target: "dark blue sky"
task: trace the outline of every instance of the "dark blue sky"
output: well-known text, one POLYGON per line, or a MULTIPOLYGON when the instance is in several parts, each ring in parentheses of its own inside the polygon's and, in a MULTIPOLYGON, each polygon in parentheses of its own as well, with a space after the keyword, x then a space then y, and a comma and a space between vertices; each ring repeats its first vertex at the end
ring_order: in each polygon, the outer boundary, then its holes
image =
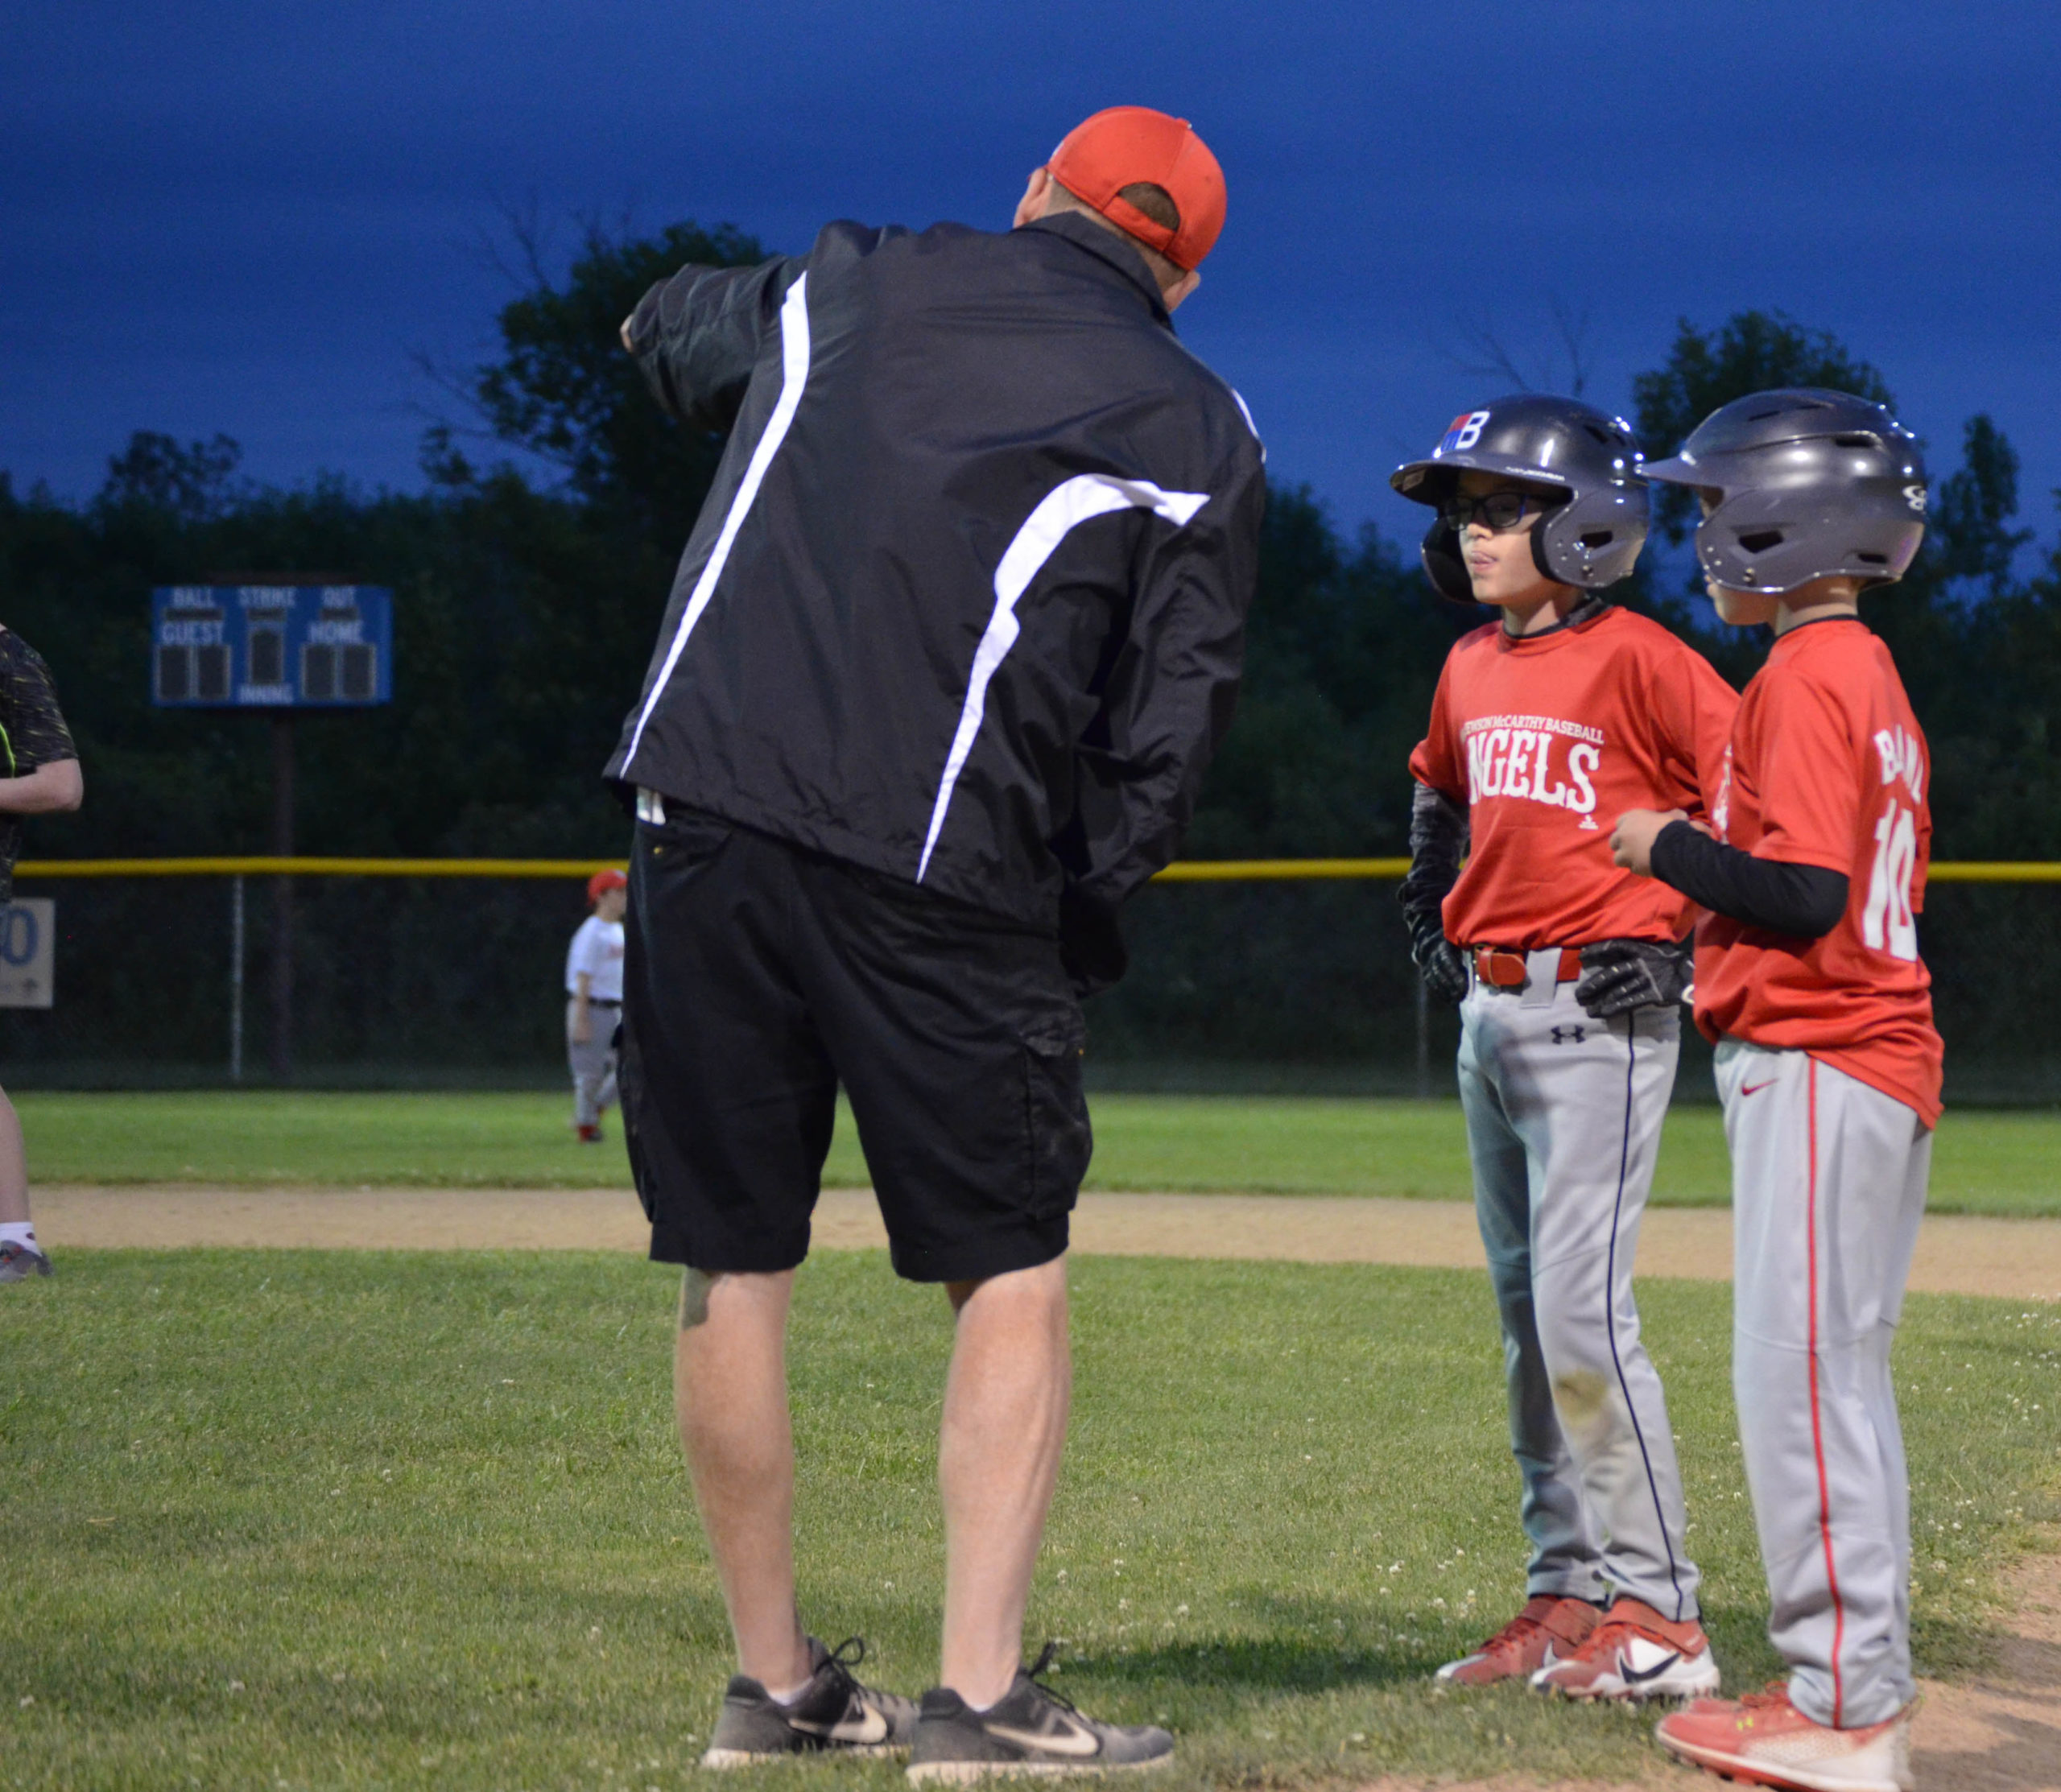
POLYGON ((256 476, 291 482, 322 470, 411 488, 424 411, 449 407, 410 361, 412 349, 461 363, 490 349, 493 312, 510 289, 481 252, 510 206, 535 205, 567 250, 581 215, 735 222, 779 249, 803 248, 823 220, 1005 224, 1025 174, 1080 115, 1108 103, 1149 102, 1192 118, 1227 167, 1230 218, 1182 333, 1248 397, 1279 476, 1312 483, 1344 521, 1415 526, 1385 476, 1501 378, 1467 370, 1469 335, 1492 330, 1543 386, 1564 384, 1554 315, 1586 316, 1590 397, 1624 407, 1632 374, 1664 356, 1678 316, 1712 324, 1741 307, 1780 307, 1877 363, 1944 473, 1968 414, 1988 409, 2024 455, 2026 512, 2051 537, 2051 488, 2061 484, 2061 233, 2056 228, 2061 14, 2040 3, 1849 3, 1849 0, 1339 5, 816 3, 436 0, 304 7, 194 0, 163 9, 70 0, 0 21, 0 468, 83 497, 132 428, 237 436, 256 476))

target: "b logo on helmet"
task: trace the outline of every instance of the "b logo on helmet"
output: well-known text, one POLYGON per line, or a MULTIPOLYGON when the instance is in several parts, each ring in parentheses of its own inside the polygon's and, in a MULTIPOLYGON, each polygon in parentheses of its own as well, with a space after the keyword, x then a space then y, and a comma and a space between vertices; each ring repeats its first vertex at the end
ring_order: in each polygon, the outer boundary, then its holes
POLYGON ((1484 428, 1491 418, 1488 411, 1479 411, 1456 417, 1435 452, 1440 455, 1452 452, 1464 452, 1477 444, 1484 428))

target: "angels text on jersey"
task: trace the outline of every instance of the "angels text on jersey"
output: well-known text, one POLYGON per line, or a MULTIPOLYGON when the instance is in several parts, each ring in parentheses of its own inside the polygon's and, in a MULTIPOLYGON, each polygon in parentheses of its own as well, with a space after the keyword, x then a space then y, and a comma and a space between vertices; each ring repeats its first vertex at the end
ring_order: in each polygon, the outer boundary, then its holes
POLYGON ((1596 830, 1594 775, 1600 764, 1605 737, 1601 730, 1555 717, 1505 715, 1472 718, 1461 725, 1460 735, 1467 758, 1470 805, 1497 796, 1524 799, 1569 811, 1580 816, 1583 829, 1596 830))

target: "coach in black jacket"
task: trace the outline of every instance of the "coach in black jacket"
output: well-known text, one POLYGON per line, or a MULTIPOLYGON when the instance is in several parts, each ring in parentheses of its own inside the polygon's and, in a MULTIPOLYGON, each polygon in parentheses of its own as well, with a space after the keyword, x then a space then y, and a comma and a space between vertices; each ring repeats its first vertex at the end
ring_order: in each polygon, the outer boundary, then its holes
POLYGON ((941 1686, 925 1703, 916 1765, 993 1759, 1052 1765, 1150 1760, 1171 1745, 1163 1733, 1069 1728, 1018 1668, 1027 1587, 1063 1438, 1068 1377, 1063 1252, 1091 1141, 1080 1081, 1080 993, 1121 974, 1116 908, 1174 854, 1236 694, 1263 499, 1262 453, 1238 396, 1180 345, 1171 324, 1223 219, 1221 173, 1185 122, 1130 107, 1088 120, 1034 174, 1010 233, 828 225, 808 254, 739 270, 689 266, 647 293, 622 331, 661 405, 690 427, 730 428, 725 457, 682 560, 647 679, 608 774, 638 795, 627 954, 622 1087, 626 1125, 657 1259, 688 1266, 675 1371, 684 1438, 741 1654, 713 1749, 727 1760, 822 1746, 824 1724, 792 1715, 854 1700, 846 1739, 907 1740, 913 1710, 861 1687, 806 1637, 795 1616, 789 1522, 792 1471, 781 1353, 791 1275, 804 1255, 840 1081, 848 1091, 901 1274, 946 1284, 959 1317, 941 1444, 948 1567, 941 1686), (1049 1758, 1021 1738, 1056 1734, 1049 1758))

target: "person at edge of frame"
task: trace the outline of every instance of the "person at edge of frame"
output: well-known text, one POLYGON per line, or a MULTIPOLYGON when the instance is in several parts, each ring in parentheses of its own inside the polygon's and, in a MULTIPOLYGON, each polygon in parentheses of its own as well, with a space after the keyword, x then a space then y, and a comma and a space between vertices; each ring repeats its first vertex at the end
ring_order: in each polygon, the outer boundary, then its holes
POLYGON ((1493 606, 1497 617, 1455 643, 1440 675, 1425 737, 1413 754, 1412 865, 1401 890, 1417 964, 1432 992, 1460 1005, 1458 1073, 1481 1233, 1501 1323, 1512 1449, 1522 1476, 1521 1521, 1531 1546, 1524 1607, 1480 1648, 1438 1670, 1441 1683, 1464 1687, 1510 1680, 1582 1699, 1679 1699, 1715 1690, 1720 1671, 1700 1621, 1699 1572, 1686 1547, 1686 1504, 1662 1386, 1642 1342, 1631 1275, 1677 1066, 1691 904, 1613 865, 1603 818, 1642 802, 1704 812, 1737 697, 1703 657, 1658 623, 1608 601, 1606 589, 1632 572, 1647 534, 1649 506, 1638 447, 1627 424, 1573 399, 1527 394, 1490 401, 1456 418, 1429 456, 1398 469, 1391 483, 1437 514, 1422 548, 1427 576, 1444 597, 1493 606))
POLYGON ((616 1034, 621 1011, 625 944, 623 917, 627 903, 627 877, 622 872, 609 867, 593 873, 586 886, 591 912, 576 932, 568 948, 565 972, 567 1051, 575 1098, 574 1127, 576 1141, 585 1145, 602 1142, 601 1116, 617 1099, 616 1034))
MULTIPOLYGON (((0 624, 0 910, 11 899, 13 871, 24 836, 24 816, 76 811, 83 801, 85 781, 72 739, 59 706, 54 682, 44 660, 19 636, 0 624)), ((51 1261, 37 1241, 29 1202, 26 1154, 19 1117, 3 1091, 0 1091, 0 1284, 54 1274, 51 1261)))
POLYGON ((1826 389, 1782 389, 1721 407, 1648 476, 1695 490, 1704 508, 1695 546, 1719 616, 1733 626, 1773 625, 1774 645, 1742 698, 1707 825, 1674 809, 1621 814, 1613 839, 1618 863, 1683 893, 1711 912, 1698 932, 1695 1021, 1712 1043, 1733 1166, 1734 1388, 1742 1454, 1771 1601, 1769 1636, 1790 1671, 1766 1693, 1700 1705, 1662 1720, 1657 1738, 1678 1757, 1724 1777, 1808 1792, 1906 1792, 1911 1784, 1909 1485, 1890 1356, 1925 1202, 1944 1059, 1917 931, 1930 857, 1929 750, 1887 646, 1860 618, 1860 595, 1898 581, 1920 547, 1929 484, 1919 443, 1881 404, 1826 389))
POLYGON ((622 332, 659 403, 692 427, 731 427, 724 460, 681 563, 645 686, 606 774, 635 800, 621 1076, 626 1138, 656 1259, 685 1266, 675 1375, 682 1440, 738 1650, 704 1761, 721 1767, 820 1749, 908 1750, 914 1781, 1159 1765, 1172 1756, 1167 1731, 1092 1720, 1047 1691, 1021 1660, 1032 1571, 1062 1452, 1071 1390, 1065 1249, 1092 1141, 1082 1085, 1083 997, 1122 974, 1119 905, 1174 854, 1235 701, 1264 500, 1263 453, 1241 400, 1175 338, 1171 313, 1194 292, 1225 213, 1221 170, 1185 120, 1122 106, 1088 118, 1030 176, 1010 231, 827 225, 808 253, 738 270, 688 266, 646 295, 622 332), (939 1444, 947 1570, 938 1683, 916 1704, 857 1681, 862 1640, 832 1650, 807 1634, 795 1602, 792 1447, 783 1353, 795 1270, 804 1257, 840 1083, 848 1094, 901 1276, 944 1286, 956 1318, 939 1444))

